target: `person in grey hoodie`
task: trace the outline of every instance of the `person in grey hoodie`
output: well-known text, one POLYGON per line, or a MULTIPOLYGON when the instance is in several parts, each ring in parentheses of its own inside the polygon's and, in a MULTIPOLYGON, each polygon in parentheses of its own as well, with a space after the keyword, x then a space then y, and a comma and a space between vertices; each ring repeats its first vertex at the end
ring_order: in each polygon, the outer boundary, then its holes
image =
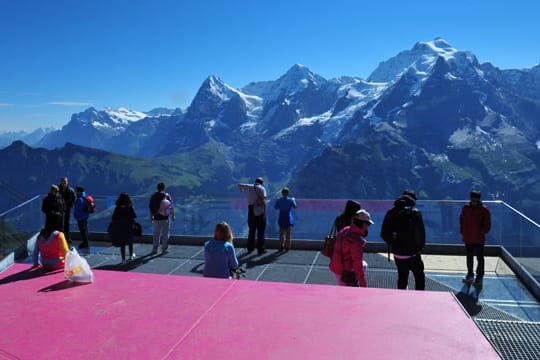
POLYGON ((222 221, 215 225, 213 239, 206 241, 204 245, 204 253, 205 263, 203 273, 204 277, 222 278, 229 279, 231 278, 231 271, 235 271, 238 269, 239 265, 235 250, 233 243, 233 236, 231 228, 229 224, 223 221, 222 221))

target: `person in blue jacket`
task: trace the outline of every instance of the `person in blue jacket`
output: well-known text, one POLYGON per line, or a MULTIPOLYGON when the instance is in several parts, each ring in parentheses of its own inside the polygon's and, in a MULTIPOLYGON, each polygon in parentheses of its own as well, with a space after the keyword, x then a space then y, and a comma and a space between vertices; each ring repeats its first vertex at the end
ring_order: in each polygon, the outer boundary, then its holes
POLYGON ((294 219, 292 209, 297 207, 296 201, 294 197, 289 197, 289 189, 285 187, 281 190, 282 197, 275 202, 274 208, 279 211, 278 223, 279 227, 280 248, 279 251, 286 251, 290 250, 291 244, 291 230, 294 223, 294 219))
POLYGON ((222 221, 215 225, 213 239, 206 241, 204 245, 204 256, 205 262, 203 274, 204 277, 222 278, 229 279, 231 278, 231 271, 235 271, 238 269, 239 265, 235 250, 233 243, 233 236, 231 228, 229 224, 223 221, 222 221))
POLYGON ((83 187, 79 184, 76 188, 76 195, 77 197, 74 203, 74 216, 77 221, 78 226, 82 242, 79 246, 79 249, 87 248, 89 247, 88 236, 88 221, 89 213, 85 211, 86 205, 86 194, 83 187))

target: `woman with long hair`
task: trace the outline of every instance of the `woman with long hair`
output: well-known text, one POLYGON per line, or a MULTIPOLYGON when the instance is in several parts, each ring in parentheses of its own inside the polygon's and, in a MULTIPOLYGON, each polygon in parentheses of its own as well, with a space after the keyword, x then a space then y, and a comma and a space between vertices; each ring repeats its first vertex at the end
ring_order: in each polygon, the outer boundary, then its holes
POLYGON ((231 278, 231 271, 235 271, 238 269, 239 265, 235 250, 233 243, 233 235, 230 225, 224 221, 222 221, 215 225, 213 239, 206 241, 204 245, 204 252, 205 262, 203 274, 204 277, 224 278, 229 279, 231 278))
POLYGON ((109 232, 113 245, 120 247, 121 256, 122 260, 121 264, 126 264, 126 251, 125 246, 128 246, 130 255, 129 260, 133 260, 135 257, 133 250, 133 228, 134 220, 137 216, 133 208, 132 202, 129 196, 126 192, 122 192, 117 199, 115 203, 116 206, 113 213, 111 223, 109 227, 109 232))

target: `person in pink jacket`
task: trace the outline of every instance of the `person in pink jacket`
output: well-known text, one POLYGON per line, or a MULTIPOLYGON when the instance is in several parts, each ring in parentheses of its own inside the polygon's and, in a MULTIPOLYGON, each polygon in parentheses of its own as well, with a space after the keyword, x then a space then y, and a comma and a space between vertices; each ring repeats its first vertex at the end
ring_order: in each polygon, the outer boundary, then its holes
POLYGON ((362 209, 357 211, 353 218, 351 225, 343 228, 338 234, 329 267, 331 271, 335 274, 338 285, 343 286, 367 287, 365 276, 365 267, 363 259, 363 251, 366 241, 363 237, 367 236, 368 232, 368 228, 373 222, 369 213, 366 210, 362 209), (345 282, 344 271, 353 271, 356 279, 345 282))

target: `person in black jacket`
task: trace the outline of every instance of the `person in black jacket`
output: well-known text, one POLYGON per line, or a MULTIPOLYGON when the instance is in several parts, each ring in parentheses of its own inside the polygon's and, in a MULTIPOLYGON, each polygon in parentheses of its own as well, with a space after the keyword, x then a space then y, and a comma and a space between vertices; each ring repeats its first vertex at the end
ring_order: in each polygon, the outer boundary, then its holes
POLYGON ((65 238, 68 244, 71 244, 70 237, 70 218, 71 210, 77 197, 74 189, 68 185, 68 177, 62 177, 58 186, 60 195, 63 199, 65 206, 65 212, 63 222, 63 228, 62 230, 65 236, 65 238))
POLYGON ((338 232, 345 227, 351 225, 353 218, 357 212, 357 211, 361 209, 361 205, 357 202, 353 200, 348 200, 346 204, 343 212, 335 218, 334 225, 337 232, 338 232))
POLYGON ((66 216, 66 211, 65 204, 62 197, 59 193, 59 188, 56 184, 52 184, 49 191, 48 195, 44 198, 42 203, 41 210, 45 215, 45 228, 49 229, 52 231, 56 230, 59 231, 63 231, 64 217, 69 215, 68 213, 66 216))
POLYGON ((125 246, 128 244, 130 256, 130 260, 135 260, 135 255, 133 251, 133 237, 134 239, 133 226, 137 216, 133 208, 131 199, 127 193, 122 192, 117 199, 115 204, 116 206, 113 213, 111 222, 108 231, 112 241, 113 245, 120 248, 122 261, 122 265, 126 264, 126 259, 125 246))
POLYGON ((407 289, 409 272, 413 273, 415 280, 415 286, 416 290, 425 290, 425 281, 424 264, 421 257, 421 253, 425 244, 425 228, 421 212, 415 208, 416 200, 416 195, 414 191, 410 190, 405 190, 401 196, 394 203, 394 207, 387 212, 382 223, 380 237, 391 247, 398 273, 398 289, 407 289))

